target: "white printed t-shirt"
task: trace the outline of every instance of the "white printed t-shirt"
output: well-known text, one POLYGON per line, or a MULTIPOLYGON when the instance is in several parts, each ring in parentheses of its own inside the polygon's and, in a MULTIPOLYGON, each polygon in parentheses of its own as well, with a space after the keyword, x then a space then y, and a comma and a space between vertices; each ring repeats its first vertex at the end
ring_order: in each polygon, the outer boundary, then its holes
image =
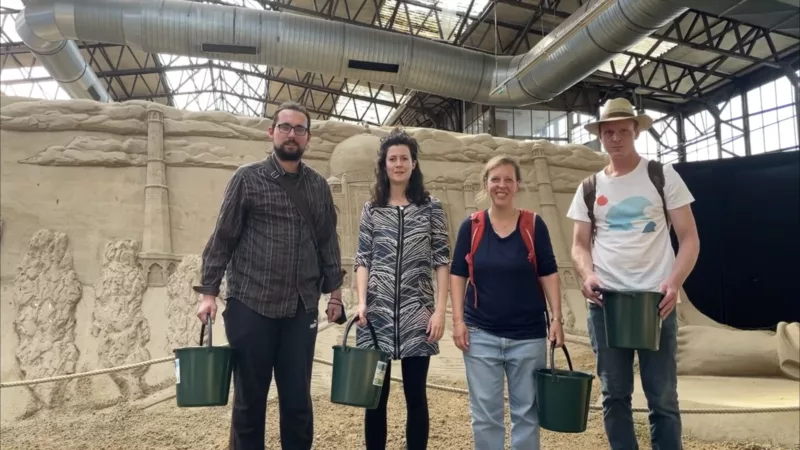
MULTIPOLYGON (((595 273, 604 287, 614 290, 637 290, 658 291, 660 286, 672 272, 675 259, 661 199, 648 174, 647 168, 648 160, 642 157, 637 167, 631 172, 622 176, 610 177, 603 170, 597 173, 594 212, 596 223, 596 238, 591 250, 595 273)), ((695 200, 683 180, 671 165, 664 165, 665 188, 664 194, 668 210, 673 210, 691 203, 695 200)), ((581 184, 574 197, 567 216, 576 221, 590 222, 581 184)))

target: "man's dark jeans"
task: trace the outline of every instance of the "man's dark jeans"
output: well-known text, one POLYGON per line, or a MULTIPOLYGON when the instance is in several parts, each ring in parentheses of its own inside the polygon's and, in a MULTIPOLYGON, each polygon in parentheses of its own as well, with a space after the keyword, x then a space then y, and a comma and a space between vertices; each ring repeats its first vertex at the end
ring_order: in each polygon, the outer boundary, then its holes
MULTIPOLYGON (((676 312, 674 311, 663 321, 659 350, 654 352, 645 350, 638 351, 641 381, 648 404, 652 450, 682 450, 682 427, 677 394, 677 368, 676 361, 677 339, 677 325, 676 312)), ((633 368, 634 350, 610 348, 606 345, 606 334, 604 317, 602 308, 590 303, 589 310, 588 327, 594 352, 597 360, 597 370, 601 383, 603 398, 603 419, 611 450, 638 450, 634 429, 631 400, 634 387, 633 368)))
POLYGON ((313 442, 313 412, 310 391, 310 384, 317 331, 317 316, 315 312, 307 313, 299 300, 295 317, 282 319, 271 319, 258 314, 235 299, 229 299, 223 315, 227 337, 233 350, 234 362, 234 401, 229 445, 231 450, 264 450, 266 410, 267 398, 274 370, 279 400, 281 447, 285 450, 310 450, 313 442))

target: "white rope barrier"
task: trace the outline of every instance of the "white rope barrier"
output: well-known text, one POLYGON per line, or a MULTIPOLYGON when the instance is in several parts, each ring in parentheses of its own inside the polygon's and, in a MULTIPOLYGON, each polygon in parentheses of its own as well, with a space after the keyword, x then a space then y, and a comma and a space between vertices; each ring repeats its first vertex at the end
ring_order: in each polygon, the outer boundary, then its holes
MULTIPOLYGON (((6 382, 0 383, 0 389, 5 388, 25 386, 69 380, 77 378, 90 377, 115 372, 123 371, 151 365, 174 361, 174 355, 147 361, 111 368, 107 368, 72 374, 37 379, 6 382)), ((793 412, 800 412, 800 405, 796 406, 752 408, 710 408, 680 409, 681 414, 747 414, 793 412)), ((434 390, 465 395, 469 394, 466 389, 429 383, 427 387, 434 390)), ((588 340, 583 339, 579 336, 570 336, 566 341, 587 345, 588 340)), ((328 366, 333 366, 332 362, 315 356, 313 361, 328 366)), ((649 412, 648 408, 634 407, 632 412, 649 412)), ((319 328, 318 333, 336 324, 327 323, 319 328)), ((596 411, 603 411, 601 406, 591 405, 590 409, 596 411)), ((149 406, 169 400, 175 396, 172 395, 149 406)), ((402 379, 392 375, 391 380, 402 383, 402 379)))

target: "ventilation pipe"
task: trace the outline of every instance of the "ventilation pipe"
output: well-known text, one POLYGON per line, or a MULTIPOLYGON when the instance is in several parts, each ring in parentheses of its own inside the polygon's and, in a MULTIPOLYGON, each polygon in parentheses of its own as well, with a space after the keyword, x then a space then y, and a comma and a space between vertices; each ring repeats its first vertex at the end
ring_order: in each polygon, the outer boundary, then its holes
POLYGON ((102 102, 111 102, 112 100, 106 89, 83 57, 75 42, 68 39, 74 39, 74 31, 62 34, 58 27, 74 22, 74 17, 68 18, 63 17, 64 13, 69 14, 74 12, 72 5, 52 4, 53 5, 27 7, 16 16, 16 29, 22 40, 30 50, 42 63, 52 78, 57 81, 63 90, 72 98, 87 98, 102 102), (60 17, 56 21, 57 13, 60 17))
MULTIPOLYGON (((522 56, 495 56, 425 39, 362 26, 288 13, 176 0, 52 0, 27 7, 17 15, 17 29, 25 44, 39 57, 55 79, 74 97, 105 100, 108 95, 71 40, 127 45, 152 53, 163 53, 274 66, 402 87, 486 105, 519 106, 550 101, 592 73, 600 66, 668 23, 687 9, 664 0, 619 0, 518 79, 511 80, 500 95, 489 95, 496 85, 514 74, 520 66, 538 53, 537 47, 522 56)), ((587 12, 588 3, 574 14, 581 15, 587 12)))

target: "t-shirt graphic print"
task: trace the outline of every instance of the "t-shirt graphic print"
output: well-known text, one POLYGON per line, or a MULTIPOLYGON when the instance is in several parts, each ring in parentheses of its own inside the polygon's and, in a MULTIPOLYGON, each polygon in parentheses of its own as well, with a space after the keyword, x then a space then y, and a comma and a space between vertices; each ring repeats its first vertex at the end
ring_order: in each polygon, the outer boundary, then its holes
POLYGON ((613 205, 609 205, 609 200, 605 195, 600 195, 596 201, 595 211, 608 205, 609 207, 606 214, 606 219, 609 231, 627 231, 641 228, 641 232, 646 233, 656 231, 656 218, 646 213, 647 208, 655 206, 648 198, 640 195, 636 195, 624 198, 623 200, 613 205))

